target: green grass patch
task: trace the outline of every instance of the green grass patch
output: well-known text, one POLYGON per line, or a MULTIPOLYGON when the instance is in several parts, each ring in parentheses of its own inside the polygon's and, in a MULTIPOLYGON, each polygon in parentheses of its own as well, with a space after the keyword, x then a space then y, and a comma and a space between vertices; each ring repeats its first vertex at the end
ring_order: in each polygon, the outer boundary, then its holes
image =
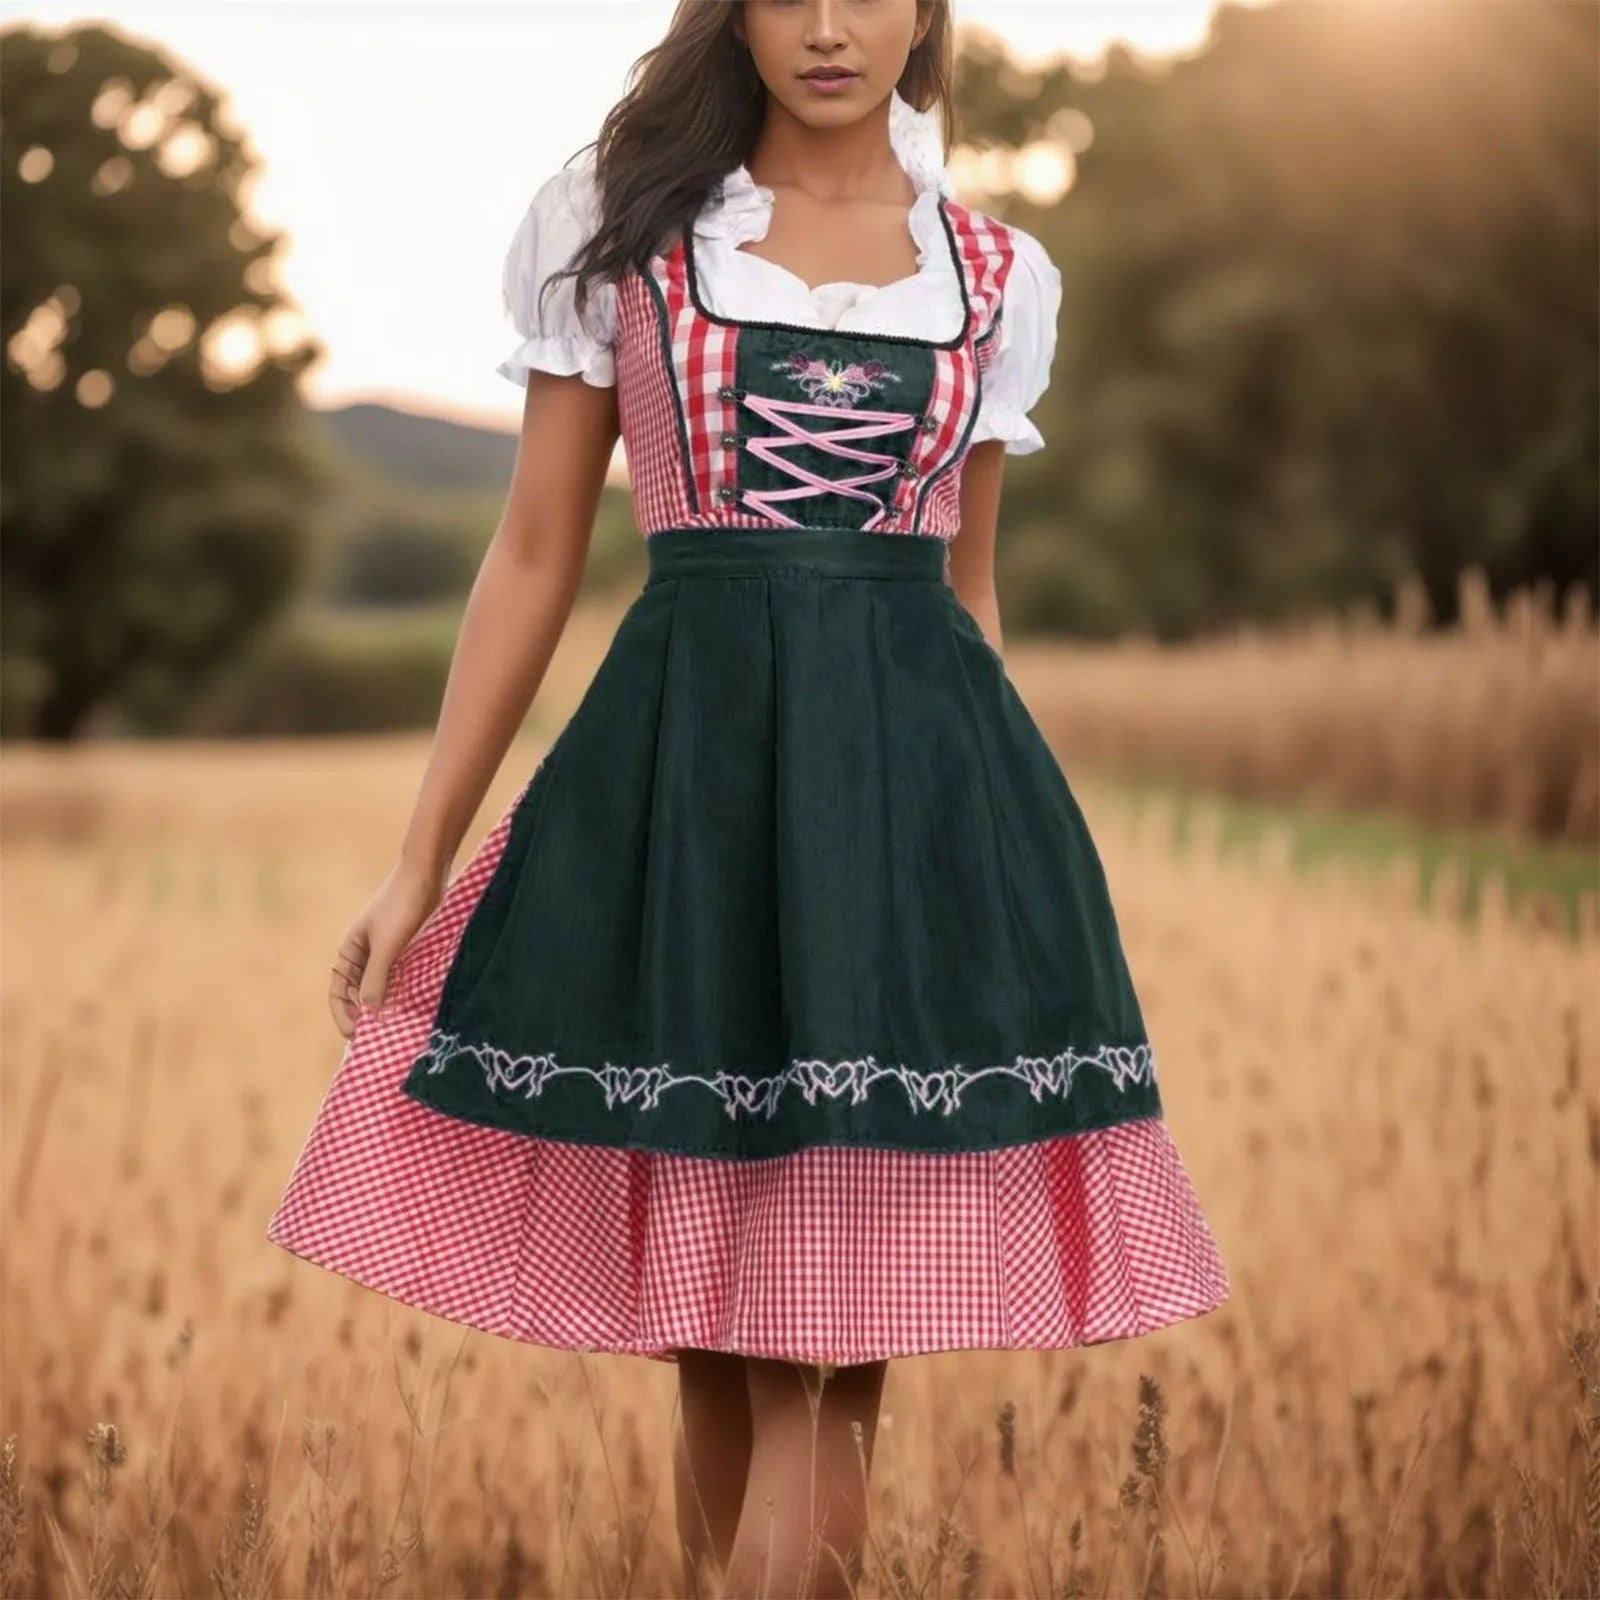
POLYGON ((1513 905, 1539 899, 1573 938, 1580 931, 1582 901, 1600 896, 1600 851, 1509 837, 1486 829, 1432 826, 1392 813, 1377 811, 1338 811, 1310 805, 1236 800, 1172 781, 1083 777, 1072 780, 1131 810, 1136 821, 1153 802, 1173 807, 1173 847, 1181 853, 1193 846, 1194 822, 1199 815, 1216 816, 1218 851, 1255 860, 1265 838, 1286 835, 1294 868, 1308 872, 1332 859, 1380 870, 1405 857, 1416 861, 1420 903, 1430 907, 1440 872, 1448 866, 1462 876, 1461 914, 1469 923, 1476 920, 1486 883, 1499 882, 1513 905))

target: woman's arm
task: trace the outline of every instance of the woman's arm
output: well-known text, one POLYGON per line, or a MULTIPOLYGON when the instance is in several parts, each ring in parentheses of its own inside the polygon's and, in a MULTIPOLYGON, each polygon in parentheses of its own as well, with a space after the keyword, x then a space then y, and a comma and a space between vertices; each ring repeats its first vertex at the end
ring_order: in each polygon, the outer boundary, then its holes
POLYGON ((995 584, 994 561, 995 540, 1005 459, 1005 445, 1001 439, 989 439, 972 445, 962 465, 960 530, 949 546, 950 582, 961 603, 976 619, 997 654, 1003 654, 1003 638, 995 584))
POLYGON ((335 1021, 346 1038, 355 1031, 357 989, 361 1005, 379 1005, 384 998, 390 967, 441 897, 460 844, 543 678, 580 587, 601 490, 619 431, 616 388, 590 385, 580 376, 529 372, 517 453, 505 508, 471 589, 455 646, 432 747, 395 866, 342 939, 328 997, 335 1021))

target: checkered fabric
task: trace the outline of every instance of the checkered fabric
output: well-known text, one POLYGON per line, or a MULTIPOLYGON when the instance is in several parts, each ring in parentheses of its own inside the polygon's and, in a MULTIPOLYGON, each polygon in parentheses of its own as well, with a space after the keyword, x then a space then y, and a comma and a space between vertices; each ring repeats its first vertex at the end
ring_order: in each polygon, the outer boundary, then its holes
POLYGON ((935 441, 934 461, 954 458, 952 466, 941 472, 924 463, 920 531, 931 531, 949 539, 960 526, 961 467, 966 455, 965 439, 978 404, 982 373, 987 370, 998 347, 1004 287, 1015 257, 1009 231, 995 220, 965 208, 959 208, 959 220, 952 211, 965 280, 974 310, 970 360, 942 362, 936 370, 937 390, 932 408, 947 417, 947 431, 935 441))
MULTIPOLYGON (((642 534, 678 527, 764 527, 775 520, 718 500, 718 489, 737 487, 737 450, 722 441, 740 427, 737 402, 727 397, 735 382, 739 326, 701 314, 691 289, 689 253, 681 239, 651 257, 644 271, 626 273, 618 284, 618 336, 615 349, 620 424, 629 463, 636 523, 642 534)), ((980 396, 980 372, 992 356, 1014 249, 1008 228, 994 219, 949 199, 942 201, 968 302, 969 318, 962 339, 952 348, 934 348, 934 386, 930 409, 939 425, 918 435, 910 456, 918 474, 897 484, 891 512, 874 531, 954 538, 959 530, 961 469, 980 396)))
POLYGON ((841 1364, 961 1348, 1058 1348, 1134 1337, 1218 1307, 1231 1286, 1175 1144, 1160 1117, 990 1151, 948 1154, 822 1146, 767 1160, 711 1159, 545 1140, 468 1123, 411 1100, 399 1085, 425 1041, 456 946, 505 846, 519 796, 511 802, 394 965, 384 1005, 363 1009, 266 1233, 284 1249, 424 1311, 497 1335, 566 1350, 627 1353, 674 1362, 681 1346, 841 1364))

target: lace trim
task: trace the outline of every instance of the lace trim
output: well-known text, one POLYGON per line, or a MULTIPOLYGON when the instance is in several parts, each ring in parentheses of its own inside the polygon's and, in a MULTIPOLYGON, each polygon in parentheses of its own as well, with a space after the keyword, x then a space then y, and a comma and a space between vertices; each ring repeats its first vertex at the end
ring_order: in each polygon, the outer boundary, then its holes
POLYGON ((808 1104, 817 1105, 819 1094, 860 1104, 880 1082, 898 1083, 914 1113, 933 1112, 948 1116, 960 1109, 962 1095, 971 1084, 990 1077, 1010 1077, 1026 1087, 1031 1098, 1042 1104, 1047 1095, 1067 1099, 1078 1073, 1088 1067, 1108 1074, 1119 1091, 1156 1081, 1156 1061, 1151 1045, 1103 1046, 1087 1054, 1069 1048, 1049 1057, 1017 1057, 1011 1062, 982 1067, 953 1066, 924 1072, 880 1062, 872 1055, 839 1061, 795 1060, 780 1074, 756 1078, 722 1072, 706 1075, 675 1071, 668 1062, 645 1067, 560 1065, 552 1053, 516 1056, 490 1045, 464 1043, 458 1035, 436 1028, 430 1032, 427 1050, 417 1059, 429 1075, 438 1074, 462 1056, 476 1061, 491 1092, 536 1097, 557 1077, 585 1076, 604 1086, 607 1108, 636 1102, 641 1109, 655 1109, 666 1090, 698 1086, 717 1095, 729 1117, 760 1114, 772 1119, 786 1090, 798 1089, 808 1104))
POLYGON ((904 168, 919 191, 935 190, 944 195, 954 197, 955 189, 944 160, 942 125, 935 110, 918 111, 895 89, 890 93, 889 138, 904 168))

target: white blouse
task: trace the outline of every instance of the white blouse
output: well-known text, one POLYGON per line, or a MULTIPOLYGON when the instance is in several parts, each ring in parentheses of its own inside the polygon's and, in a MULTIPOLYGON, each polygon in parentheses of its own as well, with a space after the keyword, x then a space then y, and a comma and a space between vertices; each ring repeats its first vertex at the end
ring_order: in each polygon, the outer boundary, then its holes
MULTIPOLYGON (((773 210, 773 190, 755 183, 742 163, 724 178, 720 201, 714 192, 694 222, 696 272, 702 298, 715 314, 739 320, 778 320, 818 327, 946 340, 958 332, 963 311, 960 281, 937 209, 939 195, 952 193, 944 165, 936 115, 918 112, 895 91, 891 102, 890 143, 918 192, 907 221, 918 251, 916 273, 881 287, 842 280, 810 286, 789 270, 737 247, 765 236, 773 210)), ((583 320, 575 310, 574 279, 562 278, 539 305, 539 292, 548 275, 563 268, 599 221, 593 148, 541 184, 516 229, 503 268, 503 303, 520 341, 495 370, 524 387, 529 369, 582 377, 595 387, 616 383, 612 349, 617 333, 616 286, 592 282, 583 320)), ((1026 415, 1049 384, 1061 295, 1061 276, 1043 247, 1031 234, 1011 225, 1015 256, 1004 290, 1000 342, 986 371, 971 442, 1002 438, 1008 454, 1027 454, 1043 447, 1045 440, 1026 415)))

